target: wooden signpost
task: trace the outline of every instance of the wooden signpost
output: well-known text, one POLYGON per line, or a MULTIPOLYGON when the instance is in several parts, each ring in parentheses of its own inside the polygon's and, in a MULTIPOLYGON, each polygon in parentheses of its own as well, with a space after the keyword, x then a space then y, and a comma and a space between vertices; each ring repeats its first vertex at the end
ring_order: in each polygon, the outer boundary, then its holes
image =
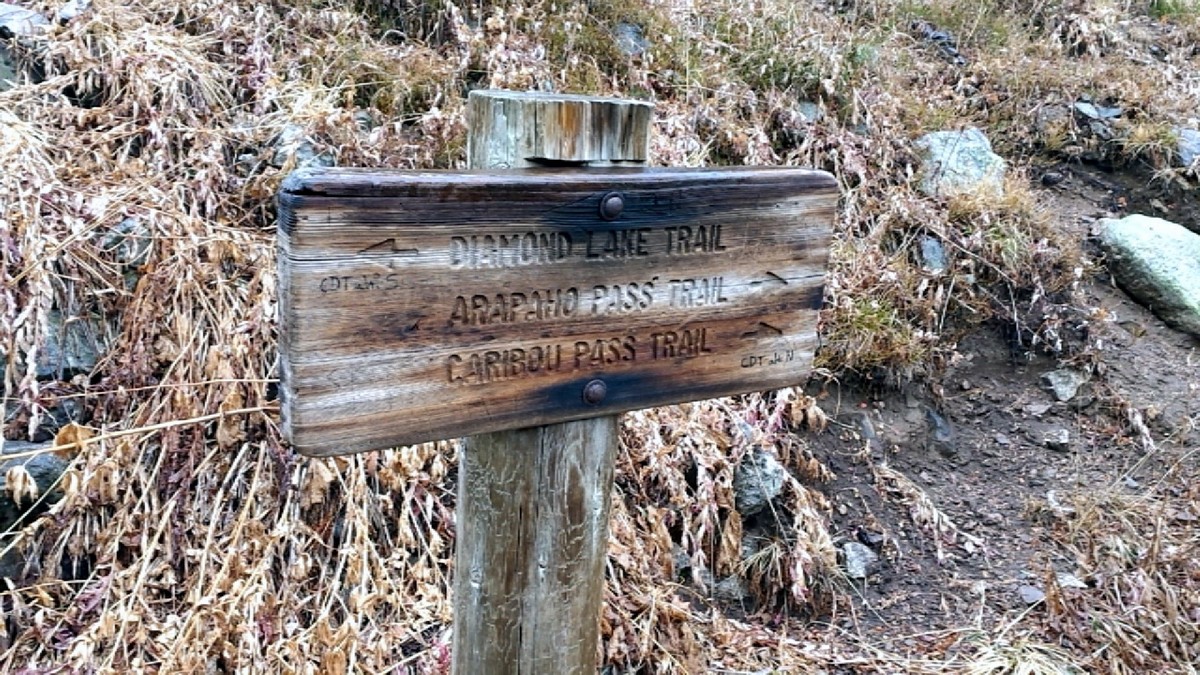
POLYGON ((791 385, 808 376, 838 193, 834 179, 823 172, 786 168, 692 169, 610 168, 646 161, 649 105, 633 101, 502 92, 472 92, 472 168, 525 170, 429 173, 331 169, 296 172, 284 184, 279 227, 283 427, 286 438, 303 454, 335 455, 468 435, 461 462, 455 582, 455 673, 593 673, 618 412, 791 385))

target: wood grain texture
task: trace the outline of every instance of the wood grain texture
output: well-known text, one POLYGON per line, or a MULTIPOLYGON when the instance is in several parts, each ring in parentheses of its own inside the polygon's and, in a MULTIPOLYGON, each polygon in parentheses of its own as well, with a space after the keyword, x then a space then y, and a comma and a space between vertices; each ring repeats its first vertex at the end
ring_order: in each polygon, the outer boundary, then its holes
POLYGON ((499 174, 315 171, 292 176, 281 199, 280 248, 284 433, 302 453, 319 455, 342 454, 442 438, 577 419, 690 400, 787 386, 805 379, 810 362, 838 193, 829 175, 795 168, 708 171, 689 169, 554 171, 532 170, 499 174), (608 384, 607 396, 597 405, 582 400, 583 386, 596 378, 608 384), (611 221, 601 215, 602 200, 619 193, 625 208, 611 221))
MULTIPOLYGON (((455 613, 452 670, 457 675, 480 673, 516 674, 559 673, 590 675, 596 672, 611 491, 618 443, 619 417, 607 415, 556 424, 480 434, 466 439, 459 469, 459 506, 454 583, 455 613)), ((497 119, 497 113, 511 113, 511 105, 484 107, 478 104, 511 97, 503 92, 476 93, 469 135, 471 145, 487 152, 470 154, 472 169, 524 166, 532 161, 518 143, 512 143, 510 125, 497 119)), ((638 116, 635 125, 618 129, 610 124, 595 147, 601 149, 582 165, 610 164, 629 153, 607 154, 623 144, 645 151, 648 140, 649 114, 638 116)), ((578 129, 569 141, 551 142, 546 158, 561 161, 582 136, 578 129)), ((529 126, 528 132, 536 137, 563 127, 545 124, 529 126)), ((518 106, 543 107, 544 96, 520 97, 518 106)))
POLYGON ((548 674, 591 675, 597 671, 598 624, 604 586, 603 566, 607 549, 607 527, 619 426, 617 416, 605 417, 470 437, 464 443, 460 468, 455 574, 454 672, 458 675, 493 674, 548 674))
POLYGON ((468 111, 471 128, 468 143, 468 163, 474 168, 523 168, 544 163, 587 163, 594 166, 625 162, 643 162, 648 158, 650 118, 653 107, 651 102, 536 92, 511 92, 490 90, 469 92, 468 111))

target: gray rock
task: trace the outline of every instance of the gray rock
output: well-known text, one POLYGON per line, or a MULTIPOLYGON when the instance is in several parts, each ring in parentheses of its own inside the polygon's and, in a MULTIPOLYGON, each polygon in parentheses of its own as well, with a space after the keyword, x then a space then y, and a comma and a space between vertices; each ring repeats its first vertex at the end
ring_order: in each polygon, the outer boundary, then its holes
POLYGON ((1053 450, 1065 452, 1070 450, 1070 432, 1066 429, 1057 428, 1046 432, 1043 437, 1043 442, 1045 446, 1053 450))
MULTIPOLYGON (((6 531, 20 521, 44 511, 62 498, 63 492, 57 484, 59 478, 68 466, 68 462, 52 454, 45 453, 34 456, 0 461, 0 532, 6 531), (8 470, 22 465, 30 475, 37 486, 39 498, 32 500, 25 498, 18 504, 8 490, 7 479, 8 470)), ((23 453, 50 447, 52 443, 37 444, 12 441, 4 441, 4 455, 23 453)))
POLYGON ((334 155, 329 152, 318 152, 316 144, 308 135, 307 129, 299 125, 293 124, 287 124, 276 138, 274 143, 275 151, 270 162, 277 168, 282 168, 287 164, 289 159, 294 157, 294 169, 318 167, 332 167, 337 165, 334 155))
POLYGON ((844 414, 839 421, 843 418, 846 424, 856 427, 861 438, 868 441, 873 441, 878 440, 878 435, 876 431, 869 412, 856 410, 844 414))
POLYGON ((1103 121, 1114 119, 1123 115, 1123 109, 1119 107, 1111 107, 1098 105, 1085 101, 1080 101, 1075 103, 1074 108, 1085 117, 1092 120, 1103 121))
POLYGON ((744 603, 752 599, 753 595, 746 580, 738 575, 732 575, 719 581, 712 586, 712 597, 721 602, 732 604, 739 604, 744 603))
POLYGON ((818 104, 811 101, 800 101, 797 107, 797 111, 809 122, 820 122, 824 117, 824 113, 822 109, 818 104))
POLYGON ((1063 127, 1067 124, 1071 115, 1070 110, 1066 105, 1049 104, 1039 107, 1035 115, 1035 125, 1038 130, 1044 133, 1063 127))
POLYGON ((60 310, 52 310, 49 314, 49 329, 45 344, 38 354, 36 374, 39 379, 58 378, 72 372, 86 373, 91 371, 107 348, 110 338, 107 327, 101 318, 93 316, 66 318, 60 310))
POLYGON ((692 566, 692 562, 690 557, 680 545, 674 545, 672 552, 672 556, 675 569, 676 578, 680 580, 686 580, 691 576, 692 566))
POLYGON ((926 194, 932 196, 950 196, 978 192, 996 194, 1003 192, 1003 181, 1006 169, 1006 162, 993 152, 990 142, 980 130, 972 127, 961 131, 947 131, 930 133, 917 140, 916 144, 923 161, 923 175, 919 188, 926 194))
POLYGON ((92 0, 68 0, 68 2, 64 3, 56 13, 56 17, 59 22, 65 24, 75 19, 90 7, 92 0))
POLYGON ((1068 401, 1075 397, 1080 387, 1087 383, 1091 379, 1088 374, 1071 369, 1060 369, 1042 374, 1042 380, 1052 388, 1056 400, 1063 402, 1068 401))
POLYGON ((1023 407, 1023 411, 1027 414, 1039 418, 1049 411, 1053 406, 1053 404, 1036 402, 1027 404, 1023 407))
POLYGON ((1057 171, 1047 171, 1041 176, 1040 181, 1045 187, 1052 187, 1061 183, 1065 180, 1066 177, 1064 173, 1057 171))
POLYGON ((146 263, 154 237, 150 230, 139 218, 130 217, 124 219, 104 233, 100 242, 100 248, 106 251, 114 252, 117 262, 125 266, 132 267, 146 263))
POLYGON ((1057 572, 1056 577, 1057 582, 1060 587, 1065 589, 1069 588, 1082 590, 1088 588, 1087 584, 1071 573, 1057 572))
POLYGON ((948 262, 944 247, 938 239, 927 235, 923 235, 920 240, 920 254, 923 267, 933 272, 938 273, 945 271, 948 267, 948 262))
POLYGON ((856 542, 846 542, 842 547, 847 576, 852 579, 864 579, 868 577, 879 559, 878 555, 866 545, 856 542))
POLYGON ((1134 214, 1121 219, 1101 219, 1100 243, 1108 256, 1108 267, 1117 282, 1129 295, 1152 311, 1167 324, 1177 329, 1200 337, 1200 236, 1175 223, 1157 218, 1134 214))
POLYGON ((1200 156, 1200 130, 1185 128, 1177 128, 1175 131, 1178 137, 1178 154, 1183 166, 1188 167, 1192 166, 1200 156))
POLYGON ((931 408, 926 408, 925 414, 928 436, 927 444, 929 448, 936 450, 941 454, 947 457, 951 457, 957 454, 954 431, 949 421, 943 416, 931 408))
POLYGON ((645 53, 650 47, 649 41, 645 38, 643 28, 635 24, 620 21, 615 27, 614 36, 617 46, 623 53, 629 56, 639 56, 645 53))
POLYGON ((1031 606, 1045 601, 1045 593, 1040 589, 1034 586, 1028 585, 1022 585, 1017 590, 1018 594, 1023 602, 1031 606))
POLYGON ((0 3, 0 38, 26 38, 38 35, 49 25, 49 21, 39 13, 9 3, 0 3))
POLYGON ((22 79, 21 74, 16 61, 5 46, 0 45, 0 92, 10 89, 14 86, 21 83, 22 79))
POLYGON ((756 446, 742 461, 736 469, 732 486, 735 498, 735 506, 742 515, 747 516, 760 512, 774 499, 782 493, 787 473, 786 469, 773 453, 756 446))
POLYGON ((1114 130, 1109 124, 1103 121, 1093 120, 1088 123, 1088 127, 1093 136, 1103 141, 1112 141, 1116 136, 1114 130))

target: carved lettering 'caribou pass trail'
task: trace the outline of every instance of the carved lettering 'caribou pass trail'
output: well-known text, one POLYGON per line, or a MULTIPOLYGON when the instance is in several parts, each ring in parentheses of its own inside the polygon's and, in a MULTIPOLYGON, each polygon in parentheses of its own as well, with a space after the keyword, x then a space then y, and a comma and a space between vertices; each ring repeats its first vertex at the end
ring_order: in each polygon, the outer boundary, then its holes
POLYGON ((643 360, 671 359, 681 361, 712 354, 707 326, 689 329, 656 331, 645 337, 626 335, 471 352, 450 354, 446 359, 446 375, 448 383, 454 385, 480 385, 565 372, 590 371, 643 360))
POLYGON ((585 229, 581 235, 568 232, 524 232, 454 236, 449 239, 450 267, 454 269, 473 269, 511 268, 558 263, 575 257, 590 261, 647 257, 660 251, 667 257, 727 251, 728 247, 722 240, 722 224, 692 226, 686 225, 597 230, 585 229))

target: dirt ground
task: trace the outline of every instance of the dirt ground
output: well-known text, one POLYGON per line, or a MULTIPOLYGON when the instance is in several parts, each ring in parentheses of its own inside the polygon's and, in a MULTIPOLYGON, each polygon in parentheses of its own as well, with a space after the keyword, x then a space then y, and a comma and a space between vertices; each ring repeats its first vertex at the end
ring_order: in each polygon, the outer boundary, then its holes
MULTIPOLYGON (((1200 341, 1170 329, 1113 285, 1093 244, 1086 244, 1090 259, 1098 262, 1073 293, 1071 314, 1063 323, 1063 338, 1078 342, 1077 355, 1065 363, 1026 348, 998 326, 984 325, 958 344, 959 357, 939 384, 884 391, 834 383, 812 389, 834 421, 826 432, 810 437, 821 459, 838 475, 824 490, 834 503, 835 536, 842 542, 859 541, 881 554, 866 580, 853 581, 852 606, 834 609, 832 626, 896 652, 928 652, 943 630, 996 624, 1039 608, 1021 595, 1041 592, 1051 571, 1062 586, 1089 582, 1080 560, 1049 536, 1048 525, 1056 515, 1071 514, 1064 495, 1086 491, 1114 490, 1149 495, 1178 488, 1196 468, 1194 451, 1200 441, 1200 341), (1069 401, 1058 401, 1042 375, 1063 366, 1090 373, 1090 378, 1069 401), (890 476, 889 468, 910 479, 948 521, 921 522, 929 517, 890 476), (1068 442, 1048 444, 1047 437, 1066 431, 1068 442), (1138 415, 1151 438, 1139 434, 1138 415)), ((1137 179, 1074 166, 1061 183, 1042 192, 1061 227, 1086 240, 1098 218, 1123 215, 1118 208, 1159 198, 1125 191, 1137 179)), ((1196 213, 1185 199, 1174 206, 1175 214, 1196 213)))

